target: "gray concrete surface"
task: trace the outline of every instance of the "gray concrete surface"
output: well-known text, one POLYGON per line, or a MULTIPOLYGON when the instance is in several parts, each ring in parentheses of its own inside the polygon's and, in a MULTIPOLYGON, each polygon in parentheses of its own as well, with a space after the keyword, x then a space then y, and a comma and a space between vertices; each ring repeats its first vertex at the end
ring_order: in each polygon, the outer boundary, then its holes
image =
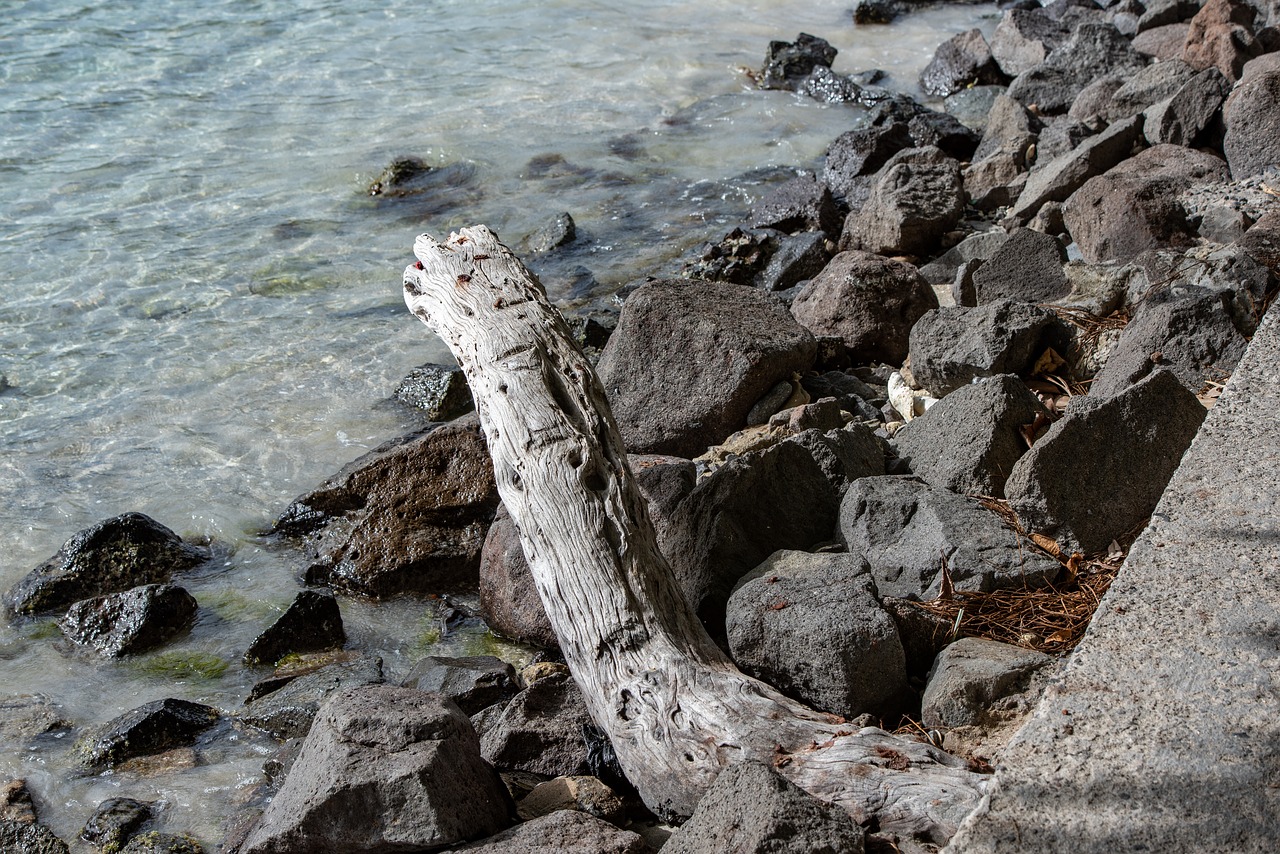
POLYGON ((1260 327, 1244 359, 1202 427, 1058 684, 1052 686, 998 764, 997 783, 987 803, 967 820, 946 851, 962 854, 985 852, 1280 852, 1280 309, 1273 309, 1260 327))

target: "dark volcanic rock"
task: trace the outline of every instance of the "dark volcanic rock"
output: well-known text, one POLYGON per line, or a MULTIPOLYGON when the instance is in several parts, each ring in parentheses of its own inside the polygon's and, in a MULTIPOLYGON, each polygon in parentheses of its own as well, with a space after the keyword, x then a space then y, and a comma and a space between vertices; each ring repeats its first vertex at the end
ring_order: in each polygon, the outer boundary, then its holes
POLYGON ((923 316, 910 333, 912 371, 917 381, 936 396, 943 396, 977 378, 1009 373, 1022 374, 1028 371, 1047 343, 1061 345, 1057 317, 1047 309, 1009 300, 1002 300, 974 308, 950 307, 936 309, 923 316))
POLYGON ((1179 192, 1195 184, 1226 180, 1227 165, 1211 154, 1171 145, 1157 145, 1121 163, 1104 174, 1090 179, 1065 202, 1064 219, 1085 260, 1095 263, 1108 260, 1127 260, 1146 249, 1189 244, 1194 233, 1176 196, 1179 192))
POLYGON ((1230 89, 1230 85, 1217 69, 1209 68, 1195 75, 1171 97, 1153 105, 1146 111, 1143 131, 1148 144, 1155 145, 1166 143, 1189 147, 1211 126, 1230 89))
POLYGON ((776 298, 757 290, 716 283, 658 279, 644 285, 627 297, 618 326, 596 367, 628 450, 646 453, 668 453, 691 458, 743 426, 752 407, 773 385, 812 366, 817 347, 812 335, 798 324, 776 298))
POLYGON ((916 268, 906 263, 859 250, 839 253, 800 293, 792 303, 791 314, 815 335, 840 337, 855 362, 877 360, 900 365, 907 353, 907 341, 911 328, 921 316, 938 305, 936 294, 916 268))
POLYGON ((812 278, 821 272, 831 258, 827 250, 828 241, 822 232, 803 232, 779 239, 777 249, 773 254, 764 270, 758 275, 754 283, 765 290, 776 292, 784 291, 812 278))
POLYGON ((185 544, 174 532, 142 513, 128 513, 96 524, 76 534, 52 557, 13 586, 4 596, 5 607, 12 614, 39 614, 59 611, 79 600, 121 592, 140 585, 168 582, 173 574, 192 567, 208 559, 208 549, 185 544))
POLYGON ((739 581, 726 606, 726 626, 731 656, 744 671, 815 708, 848 718, 881 709, 906 689, 905 657, 895 622, 880 606, 867 563, 852 555, 778 551, 739 581))
POLYGON ((956 591, 982 591, 1021 586, 1039 587, 1052 581, 1060 568, 1058 563, 1022 547, 1016 533, 1005 526, 999 517, 972 500, 929 485, 914 477, 893 476, 856 481, 846 494, 840 510, 839 535, 853 556, 867 560, 881 596, 926 600, 937 596, 941 582, 941 567, 945 561, 956 591))
POLYGON ((1255 38, 1252 28, 1256 17, 1256 8, 1243 0, 1208 0, 1191 20, 1184 45, 1182 57, 1196 69, 1215 67, 1231 82, 1239 80, 1244 63, 1265 51, 1255 38))
POLYGON ((219 711, 209 706, 173 698, 168 698, 151 702, 125 713, 83 736, 74 747, 84 767, 95 770, 110 768, 133 758, 150 755, 193 743, 197 736, 218 721, 219 711))
POLYGON ((447 657, 429 656, 416 664, 403 682, 403 686, 442 694, 457 704, 468 715, 476 714, 488 706, 508 700, 518 692, 515 669, 510 664, 492 656, 447 657))
POLYGON ((243 657, 244 662, 250 666, 261 664, 272 665, 290 653, 308 653, 340 648, 346 639, 338 603, 330 591, 304 590, 298 594, 285 612, 253 641, 243 657))
POLYGON ((69 728, 72 724, 63 714, 60 706, 44 694, 9 694, 0 696, 0 739, 15 745, 25 743, 48 733, 69 728))
POLYGON ((962 638, 949 646, 939 655, 929 677, 922 704, 922 723, 929 727, 955 727, 979 724, 994 701, 1023 689, 1033 673, 1053 661, 1045 654, 994 641, 975 638, 962 638))
POLYGON ((515 770, 544 775, 549 777, 592 773, 586 734, 598 732, 591 720, 579 688, 567 671, 537 679, 513 698, 490 725, 480 734, 480 750, 486 761, 501 770, 515 770))
POLYGON ((801 175, 774 188, 751 209, 751 228, 771 228, 790 234, 800 230, 819 231, 835 238, 840 228, 839 212, 828 187, 811 175, 801 175))
POLYGON ((409 593, 433 593, 475 585, 483 538, 498 504, 491 460, 476 420, 470 417, 432 430, 412 434, 386 443, 349 464, 314 490, 296 499, 277 523, 276 531, 289 535, 308 534, 307 545, 316 562, 307 577, 311 583, 326 583, 340 591, 372 596, 391 596, 409 593))
POLYGON ((934 57, 919 76, 922 90, 928 94, 943 98, 972 85, 998 83, 1001 76, 999 68, 994 61, 989 47, 980 30, 975 28, 955 36, 940 45, 934 57))
POLYGON ((990 378, 958 388, 897 431, 893 437, 899 455, 909 466, 911 471, 930 485, 961 493, 1003 497, 1005 482, 1014 464, 1028 448, 1021 430, 1035 423, 1038 418, 1047 420, 1048 413, 1039 401, 1016 376, 1006 374, 990 378))
POLYGON ((537 592, 520 542, 518 530, 506 509, 502 506, 488 532, 481 556, 479 587, 481 608, 491 629, 504 637, 545 648, 558 648, 558 642, 537 592))
POLYGON ((573 242, 576 237, 576 225, 571 215, 565 211, 554 217, 525 239, 524 244, 528 251, 535 253, 544 253, 573 242))
POLYGON ((1066 251, 1057 238, 1025 228, 1018 228, 1009 233, 1009 237, 973 275, 976 297, 979 305, 1006 299, 1029 303, 1043 303, 1052 302, 1067 295, 1071 289, 1062 267, 1067 261, 1066 251))
POLYGON ((512 828, 482 841, 451 850, 471 854, 648 854, 651 850, 639 835, 582 812, 562 809, 519 824, 512 828))
POLYGON ((815 68, 822 67, 829 68, 839 52, 825 40, 806 33, 800 33, 794 43, 779 41, 770 42, 765 61, 758 78, 759 88, 794 90, 815 68))
POLYGON ((149 831, 134 836, 124 847, 119 850, 119 854, 204 854, 204 850, 197 840, 186 834, 175 834, 149 831))
POLYGON ((506 800, 497 776, 481 759, 475 732, 466 716, 451 702, 439 695, 394 686, 372 686, 339 691, 323 708, 287 778, 239 849, 239 854, 284 854, 323 851, 387 852, 434 849, 491 835, 508 824, 506 800))
POLYGON ((152 804, 125 797, 110 798, 100 803, 81 831, 80 838, 92 844, 96 847, 108 851, 117 850, 142 828, 153 816, 152 804))
POLYGON ((1115 397, 1095 400, 1090 396, 1074 398, 1066 414, 1017 462, 1006 484, 1006 495, 1026 529, 1052 536, 1068 548, 1089 554, 1100 551, 1147 520, 1205 416, 1205 409, 1169 370, 1158 370, 1115 397))
POLYGON ((1032 10, 1016 8, 1005 11, 993 34, 990 49, 996 63, 1006 75, 1017 76, 1041 64, 1053 49, 1068 38, 1069 29, 1051 18, 1039 9, 1032 10))
POLYGON ((823 179, 834 195, 840 198, 850 197, 857 188, 862 194, 869 193, 871 177, 898 151, 912 146, 912 139, 906 121, 898 121, 847 131, 835 139, 827 149, 823 179))
POLYGON ((1132 48, 1129 41, 1112 24, 1086 21, 1078 25, 1068 39, 1055 48, 1042 63, 1019 74, 1008 89, 1009 96, 1026 105, 1035 104, 1041 114, 1049 115, 1066 112, 1084 87, 1095 79, 1100 68, 1115 73, 1135 72, 1146 64, 1144 57, 1132 48))
POLYGON ((953 283, 959 269, 968 262, 979 259, 984 261, 992 256, 1007 238, 1007 233, 1001 228, 972 234, 934 260, 920 267, 921 274, 932 284, 936 285, 953 283))
POLYGON ((1189 29, 1189 23, 1176 23, 1157 27, 1141 32, 1133 38, 1132 44, 1135 50, 1158 61, 1182 58, 1187 33, 1189 29))
POLYGON ((125 592, 81 601, 73 604, 59 622, 63 634, 75 643, 92 648, 102 655, 112 657, 134 654, 159 646, 190 628, 194 621, 198 606, 196 600, 183 588, 165 584, 152 584, 134 588, 125 592))
POLYGON ((1143 123, 1142 116, 1134 116, 1114 123, 1101 133, 1088 138, 1073 150, 1044 163, 1029 175, 1025 186, 1015 203, 1011 206, 1010 215, 1017 220, 1026 222, 1047 202, 1064 202, 1089 179, 1102 174, 1131 156, 1140 139, 1143 123))
POLYGON ((681 276, 685 278, 745 285, 753 284, 765 269, 777 248, 780 233, 772 230, 734 228, 718 242, 706 244, 700 253, 685 263, 681 270, 681 276))
POLYGON ((13 780, 0 787, 0 850, 8 854, 68 854, 68 846, 37 818, 34 803, 24 780, 13 780))
POLYGON ((433 171, 433 167, 420 158, 409 156, 402 156, 393 160, 368 187, 368 193, 372 196, 403 194, 409 190, 415 181, 433 171))
POLYGON ((743 852, 747 854, 862 854, 864 848, 863 831, 842 808, 819 800, 780 776, 768 766, 755 761, 744 761, 722 770, 689 819, 670 838, 662 849, 665 854, 706 854, 710 852, 743 852))
POLYGON ((360 656, 300 672, 290 669, 282 676, 274 676, 257 684, 240 716, 241 721, 282 740, 306 735, 321 705, 334 691, 382 683, 382 659, 371 656, 360 656))
POLYGON ((414 369, 403 379, 394 393, 394 397, 403 404, 423 410, 430 421, 450 421, 472 410, 474 406, 469 387, 461 368, 455 365, 427 364, 414 369))
POLYGON ((876 175, 867 203, 847 217, 839 245, 841 249, 859 249, 882 254, 924 255, 933 251, 942 236, 956 226, 965 203, 959 163, 936 147, 904 149, 894 155, 876 175))
POLYGON ((1100 114, 1107 122, 1112 122, 1138 114, 1152 105, 1172 96, 1196 75, 1196 70, 1186 63, 1179 60, 1170 60, 1151 64, 1127 76, 1124 83, 1115 91, 1106 107, 1100 114))
POLYGON ((1223 148, 1233 177, 1238 180, 1262 173, 1269 167, 1280 164, 1280 70, 1274 70, 1259 75, 1241 84, 1231 93, 1223 107, 1223 118, 1226 129, 1223 141, 1223 148))

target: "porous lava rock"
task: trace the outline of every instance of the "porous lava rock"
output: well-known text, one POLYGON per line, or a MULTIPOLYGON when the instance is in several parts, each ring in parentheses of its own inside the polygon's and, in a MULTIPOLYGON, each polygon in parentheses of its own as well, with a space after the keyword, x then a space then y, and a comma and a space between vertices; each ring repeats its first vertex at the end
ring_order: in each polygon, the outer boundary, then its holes
POLYGON ((333 594, 326 590, 304 590, 299 592, 284 613, 252 642, 242 658, 247 665, 263 664, 272 665, 287 655, 316 652, 342 647, 346 638, 339 606, 333 594))
POLYGON ((117 657, 139 653, 161 645, 190 628, 194 621, 198 606, 194 597, 183 588, 167 584, 141 585, 125 592, 81 601, 73 604, 59 622, 59 627, 67 638, 80 645, 89 647, 105 657, 117 657))

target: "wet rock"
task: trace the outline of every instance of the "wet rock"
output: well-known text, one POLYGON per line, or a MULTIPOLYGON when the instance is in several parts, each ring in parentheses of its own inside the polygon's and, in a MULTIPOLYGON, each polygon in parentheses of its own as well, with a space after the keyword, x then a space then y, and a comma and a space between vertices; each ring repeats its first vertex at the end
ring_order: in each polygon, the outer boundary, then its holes
POLYGON ((959 493, 1003 497, 1004 484, 1013 465, 1029 447, 1023 432, 1039 420, 1047 425, 1048 413, 1039 401, 1016 376, 1006 374, 975 382, 955 390, 895 433, 894 440, 900 458, 907 463, 911 471, 930 485, 959 493))
POLYGON ((1017 462, 1006 484, 1006 495, 1025 529, 1052 536, 1069 549, 1091 554, 1099 551, 1147 520, 1205 416, 1204 408, 1171 371, 1159 370, 1112 398, 1075 397, 1065 416, 1017 462))
POLYGON ((550 219, 525 239, 524 244, 527 251, 534 253, 545 253, 569 244, 576 239, 576 225, 571 215, 567 212, 563 212, 550 219))
POLYGON ((1051 663, 1052 659, 1045 654, 994 641, 975 638, 963 638, 948 646, 938 657, 929 677, 922 704, 922 723, 928 727, 955 727, 978 724, 982 721, 988 708, 994 701, 1024 689, 1033 673, 1051 663))
MULTIPOLYGON (((970 160, 982 136, 964 125, 954 116, 928 108, 911 101, 911 114, 908 119, 908 128, 914 148, 935 147, 948 156, 960 160, 970 160)), ((885 111, 886 101, 877 107, 883 121, 895 122, 900 120, 892 110, 885 111)))
POLYGON ((1016 8, 1005 11, 992 36, 990 47, 993 58, 1000 69, 1007 75, 1015 77, 1041 64, 1052 50, 1067 39, 1069 30, 1039 9, 1029 10, 1016 8))
POLYGON ((59 622, 59 627, 67 638, 77 644, 91 648, 101 655, 112 658, 136 654, 161 645, 188 630, 194 621, 198 606, 194 597, 183 588, 166 584, 141 585, 125 592, 80 601, 73 604, 59 622))
POLYGON ((1064 203, 1064 219, 1085 260, 1095 263, 1107 260, 1127 260, 1150 247, 1188 245, 1192 239, 1193 229, 1176 197, 1179 192, 1196 184, 1226 180, 1227 165, 1211 154, 1171 145, 1159 145, 1148 149, 1121 163, 1104 174, 1090 179, 1064 203))
POLYGON ((433 849, 491 835, 508 824, 506 803, 500 782, 480 757, 475 732, 466 716, 451 702, 436 694, 383 685, 343 690, 325 704, 286 780, 240 848, 240 854, 281 854, 320 851, 389 851, 433 849))
POLYGON ((520 542, 518 529, 503 505, 490 528, 482 551, 479 586, 481 606, 487 622, 494 632, 510 639, 544 648, 558 648, 558 641, 537 592, 520 542))
POLYGON ((1226 79, 1233 82, 1239 79, 1244 65, 1247 61, 1263 53, 1262 47, 1255 38, 1252 30, 1256 15, 1255 8, 1243 0, 1207 0, 1198 13, 1191 19, 1182 55, 1191 66, 1198 70, 1215 66, 1226 79))
POLYGON ((827 249, 828 239, 820 232, 803 232, 779 239, 777 249, 773 254, 764 270, 756 277, 755 284, 767 291, 778 292, 787 290, 812 278, 821 272, 830 259, 827 249))
POLYGON ((393 195, 405 192, 414 182, 432 171, 433 167, 420 158, 409 156, 401 156, 393 160, 368 187, 368 194, 372 196, 393 195))
POLYGON ((919 268, 922 275, 933 285, 948 284, 954 281, 957 271, 967 262, 980 259, 984 261, 992 256, 1007 238, 1007 233, 1001 229, 974 233, 937 258, 919 268))
POLYGON ((1138 33, 1132 40, 1132 45, 1137 52, 1159 61, 1181 58, 1187 34, 1189 30, 1189 23, 1177 23, 1152 28, 1138 33))
POLYGON ((782 777, 763 763, 750 760, 732 765, 720 772, 690 818, 673 834, 662 849, 665 854, 700 854, 717 851, 751 854, 862 854, 864 848, 863 831, 843 809, 815 798, 782 777))
POLYGON ((1067 259, 1066 251, 1057 238, 1024 227, 1011 231, 1008 238, 972 276, 979 305, 1007 299, 1030 303, 1044 303, 1051 302, 1066 295, 1070 288, 1062 268, 1067 259))
POLYGON ((71 723, 63 714, 60 706, 44 694, 9 694, 0 696, 0 740, 17 744, 28 742, 43 735, 72 727, 71 723))
POLYGON ((626 823, 625 806, 621 798, 602 781, 592 775, 561 776, 539 784, 518 804, 518 816, 526 821, 560 810, 576 810, 619 826, 626 823))
POLYGON ((168 582, 173 575, 208 560, 209 550, 187 544, 173 531, 141 513, 128 513, 98 523, 76 534, 52 557, 15 584, 4 596, 5 609, 11 614, 33 615, 63 611, 75 601, 121 592, 139 585, 168 582))
POLYGON ((867 252, 847 251, 839 254, 804 288, 792 303, 791 315, 814 334, 840 337, 855 361, 882 361, 900 365, 907 352, 907 337, 913 325, 924 313, 937 306, 937 298, 927 281, 909 264, 867 252))
POLYGON ((956 591, 984 591, 1012 587, 1040 587, 1052 581, 1060 568, 1058 563, 1021 547, 1017 536, 1000 518, 971 499, 928 485, 913 476, 893 476, 859 480, 852 485, 841 504, 838 532, 852 556, 867 560, 880 595, 922 601, 935 597, 940 588, 942 566, 945 561, 956 591))
POLYGON ((1223 292, 1201 291, 1184 297, 1144 303, 1120 336, 1103 368, 1090 387, 1090 397, 1110 397, 1124 391, 1158 367, 1169 368, 1192 393, 1198 393, 1207 379, 1221 379, 1230 373, 1243 355, 1247 342, 1234 325, 1229 306, 1229 295, 1223 292))
POLYGON ((1035 104, 1040 114, 1051 115, 1066 112, 1084 87, 1094 80, 1100 68, 1113 73, 1136 72, 1146 64, 1145 58, 1132 48, 1128 39, 1111 24, 1087 21, 1078 25, 1067 40, 1055 47, 1042 63, 1019 74, 1009 87, 1008 95, 1026 105, 1035 104))
POLYGON ((45 825, 38 821, 33 801, 24 780, 13 780, 0 787, 0 849, 8 854, 67 854, 68 846, 45 825))
POLYGON ((1072 150, 1044 163, 1029 175, 1025 186, 1009 212, 1011 218, 1025 223, 1047 202, 1064 202, 1091 178, 1098 176, 1130 157, 1140 141, 1142 128, 1142 116, 1134 116, 1114 123, 1101 133, 1088 138, 1072 150))
POLYGON ((647 854, 651 850, 640 836, 579 811, 560 810, 517 825, 510 829, 482 841, 453 849, 470 854, 647 854))
POLYGON ((871 177, 899 150, 911 147, 912 141, 906 121, 898 121, 847 131, 835 139, 827 149, 823 180, 837 198, 860 197, 869 192, 871 177))
POLYGON ((825 40, 806 33, 800 33, 795 42, 770 41, 764 64, 758 76, 758 86, 763 89, 795 90, 804 79, 818 67, 829 68, 839 52, 825 40))
POLYGON ((341 648, 346 638, 338 603, 330 591, 304 590, 298 594, 285 612, 253 641, 243 657, 245 664, 251 666, 262 664, 273 665, 288 654, 317 652, 341 648))
POLYGON ((198 735, 213 725, 219 719, 219 711, 209 706, 174 698, 167 698, 148 703, 127 712, 85 734, 74 747, 81 763, 88 769, 95 770, 110 768, 136 757, 148 756, 192 744, 198 735))
POLYGON ((476 419, 470 418, 391 440, 347 465, 315 490, 296 499, 277 523, 275 531, 288 535, 306 535, 305 545, 314 562, 307 575, 308 583, 328 585, 341 592, 377 597, 441 592, 475 585, 483 537, 498 504, 490 457, 476 419))
POLYGON ((998 83, 1001 76, 999 68, 995 63, 988 45, 980 30, 976 28, 954 36, 940 45, 934 57, 921 73, 919 80, 921 88, 927 94, 943 98, 972 85, 998 83))
POLYGON ((812 707, 849 718, 865 712, 880 711, 906 688, 905 658, 895 622, 880 606, 867 563, 856 556, 845 554, 814 554, 779 550, 739 581, 727 603, 726 624, 730 652, 738 667, 812 707))
POLYGON ((836 74, 826 67, 818 66, 799 83, 795 91, 799 94, 805 95, 823 103, 833 104, 864 103, 869 100, 874 100, 874 96, 860 84, 857 76, 836 74))
POLYGON ((1116 90, 1107 106, 1100 114, 1107 122, 1114 122, 1140 113, 1152 105, 1171 97, 1196 75, 1196 70, 1181 60, 1175 59, 1154 63, 1127 76, 1123 85, 1116 90))
POLYGON ((256 685, 240 715, 240 721, 282 740, 307 735, 321 705, 336 692, 383 683, 382 661, 379 657, 363 656, 327 664, 313 670, 291 668, 256 685))
POLYGON ((515 669, 510 664, 492 656, 447 657, 429 656, 414 666, 402 684, 406 687, 442 694, 454 702, 469 716, 491 705, 508 700, 518 692, 515 669))
POLYGON ((911 331, 911 365, 916 381, 936 397, 942 397, 978 378, 1010 373, 1025 374, 1047 344, 1058 344, 1059 329, 1055 315, 1046 309, 1010 300, 1002 300, 975 307, 947 307, 936 309, 923 316, 911 331))
POLYGON ((1230 167, 1232 177, 1238 180, 1263 173, 1267 168, 1280 163, 1280 69, 1260 74, 1235 88, 1223 106, 1223 118, 1226 128, 1223 140, 1223 149, 1230 167))
POLYGON ((906 11, 905 4, 888 0, 858 0, 853 9, 853 22, 859 26, 888 24, 906 11))
POLYGON ((450 421, 471 411, 475 407, 463 371, 456 365, 427 364, 412 370, 401 382, 394 393, 395 399, 406 405, 423 410, 430 421, 437 422, 450 421))
POLYGON ((152 804, 125 797, 117 797, 101 802, 86 823, 80 834, 80 838, 105 851, 117 851, 153 818, 152 804))
POLYGON ((752 208, 750 221, 752 228, 770 228, 790 234, 800 231, 820 231, 831 237, 838 235, 840 227, 839 211, 827 185, 820 183, 813 175, 805 174, 792 179, 774 188, 752 208))
POLYGON ((691 458, 746 424, 746 416, 756 401, 775 384, 812 366, 817 348, 812 335, 797 323, 777 299, 758 290, 715 283, 657 279, 640 287, 626 300, 617 329, 596 366, 628 450, 645 453, 669 453, 691 458))
POLYGON ((120 850, 118 854, 204 854, 204 850, 197 840, 186 834, 175 834, 150 831, 136 835, 120 850))
POLYGON ((767 266, 777 248, 779 233, 771 230, 734 228, 718 242, 706 244, 697 255, 683 265, 680 275, 685 278, 745 285, 751 285, 767 266))
POLYGON ((964 195, 959 164, 936 147, 908 149, 898 152, 878 172, 866 203, 847 217, 839 245, 841 250, 860 249, 881 254, 923 255, 933 250, 944 234, 954 228, 963 209, 964 195))
POLYGON ((480 750, 486 761, 501 770, 518 770, 552 777, 592 773, 585 734, 595 730, 578 686, 567 673, 558 673, 537 680, 514 696, 489 727, 480 734, 480 750))

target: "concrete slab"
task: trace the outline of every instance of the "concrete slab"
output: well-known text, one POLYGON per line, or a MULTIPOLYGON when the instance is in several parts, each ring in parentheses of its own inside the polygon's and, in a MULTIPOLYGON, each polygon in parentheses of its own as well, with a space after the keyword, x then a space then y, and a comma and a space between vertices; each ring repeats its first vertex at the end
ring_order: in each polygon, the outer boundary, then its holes
POLYGON ((1048 852, 1193 851, 1280 852, 1280 310, 1271 310, 1192 445, 1058 684, 1050 687, 1034 714, 1008 747, 988 802, 965 822, 947 852, 1048 852))

